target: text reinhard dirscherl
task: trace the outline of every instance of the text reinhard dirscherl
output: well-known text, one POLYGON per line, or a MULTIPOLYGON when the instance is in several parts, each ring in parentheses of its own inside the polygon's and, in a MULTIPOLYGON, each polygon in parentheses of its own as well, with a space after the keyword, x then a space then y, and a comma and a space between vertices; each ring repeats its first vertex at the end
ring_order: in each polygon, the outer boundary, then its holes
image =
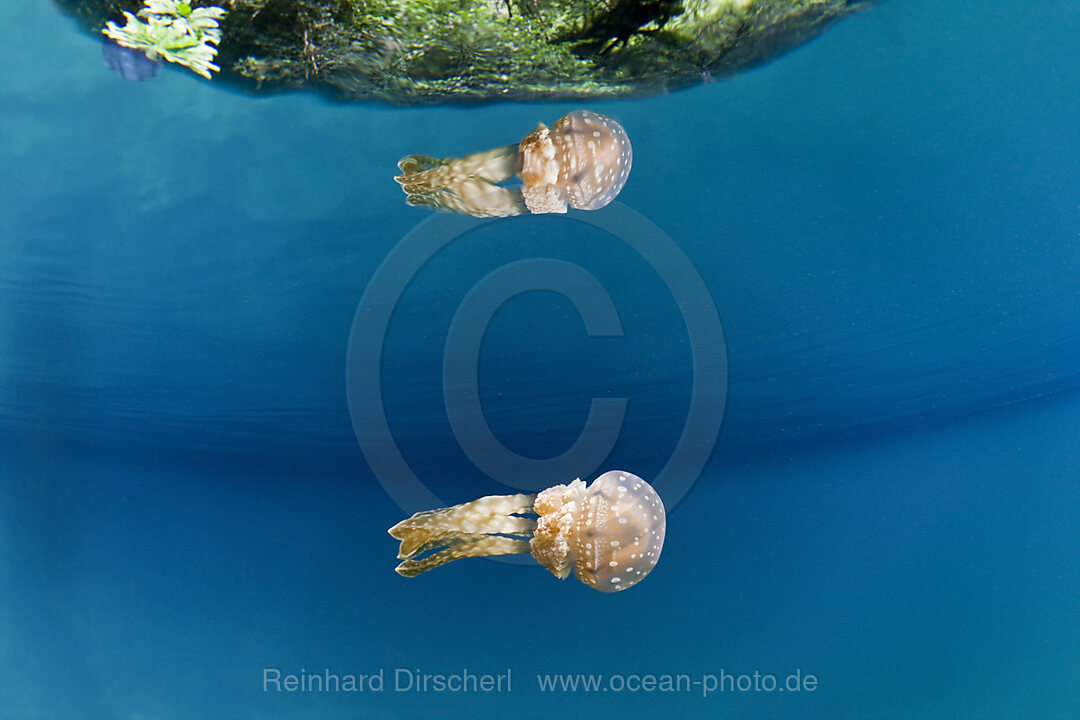
MULTIPOLYGON (((512 672, 509 667, 503 672, 475 672, 465 667, 448 672, 425 672, 419 668, 392 668, 379 668, 366 673, 335 672, 327 668, 320 671, 310 671, 304 668, 289 672, 276 668, 262 668, 262 690, 269 693, 363 693, 401 692, 422 693, 512 693, 512 672)), ((579 693, 612 692, 621 693, 684 692, 699 693, 703 697, 723 693, 808 694, 818 690, 818 677, 797 667, 793 672, 782 674, 763 673, 756 670, 745 673, 733 673, 722 669, 717 673, 688 674, 684 673, 578 674, 552 674, 536 675, 537 685, 534 689, 542 693, 579 693)))
POLYGON ((511 671, 508 667, 504 673, 476 673, 465 668, 453 672, 429 673, 417 669, 395 668, 389 672, 383 667, 366 674, 347 673, 336 673, 327 668, 320 672, 310 672, 302 668, 298 671, 287 673, 278 668, 263 668, 263 692, 310 693, 347 693, 366 692, 377 693, 386 691, 401 692, 469 692, 474 693, 511 692, 511 671))

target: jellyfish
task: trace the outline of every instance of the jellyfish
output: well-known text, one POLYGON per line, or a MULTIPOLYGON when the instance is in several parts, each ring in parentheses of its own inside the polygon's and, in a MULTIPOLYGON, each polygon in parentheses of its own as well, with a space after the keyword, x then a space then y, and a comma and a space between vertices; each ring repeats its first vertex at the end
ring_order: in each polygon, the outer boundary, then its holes
POLYGON ((149 58, 143 51, 122 46, 107 38, 103 38, 102 47, 103 60, 110 69, 121 77, 129 81, 140 82, 153 78, 160 72, 161 66, 158 62, 149 58))
POLYGON ((459 158, 437 158, 416 154, 407 156, 397 164, 402 173, 394 178, 405 191, 409 205, 463 213, 478 217, 502 217, 530 213, 565 213, 569 207, 585 210, 599 209, 610 203, 625 185, 632 165, 632 148, 624 128, 612 118, 586 110, 578 110, 563 116, 550 129, 542 123, 519 143, 459 158), (517 175, 523 181, 519 189, 499 185, 517 175))
POLYGON ((635 585, 651 571, 660 557, 665 535, 666 517, 662 501, 653 488, 640 477, 625 471, 608 471, 587 486, 581 479, 549 488, 539 493, 484 497, 452 507, 420 512, 390 528, 390 535, 400 541, 398 573, 410 578, 460 558, 528 553, 561 580, 567 578, 573 570, 582 583, 601 592, 617 592, 635 585))

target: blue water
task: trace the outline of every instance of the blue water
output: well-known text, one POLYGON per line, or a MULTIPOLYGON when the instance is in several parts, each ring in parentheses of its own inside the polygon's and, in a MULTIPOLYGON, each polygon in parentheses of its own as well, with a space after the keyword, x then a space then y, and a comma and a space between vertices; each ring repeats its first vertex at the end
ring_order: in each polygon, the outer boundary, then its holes
POLYGON ((406 241, 448 221, 408 207, 391 177, 397 160, 411 151, 455 156, 513 141, 579 104, 407 109, 332 105, 305 95, 247 98, 172 69, 146 84, 125 83, 102 65, 100 46, 42 0, 0 4, 2 27, 19 29, 0 49, 0 591, 0 719, 657 717, 714 718, 1076 718, 1080 701, 1080 393, 1080 13, 1073 0, 889 0, 844 21, 810 44, 742 77, 669 96, 589 106, 620 120, 634 142, 634 173, 607 219, 636 213, 673 241, 662 262, 682 254, 705 285, 722 323, 723 341, 694 349, 676 287, 621 239, 572 217, 473 223, 411 278, 383 338, 349 336, 382 262, 406 241), (588 271, 617 307, 621 334, 590 338, 573 303, 551 290, 517 295, 490 318, 475 371, 486 420, 499 443, 523 457, 558 457, 579 437, 593 399, 628 399, 616 439, 576 474, 617 467, 663 478, 696 396, 724 419, 718 442, 703 437, 707 465, 657 484, 670 509, 663 559, 638 587, 610 596, 528 566, 465 560, 409 581, 394 574, 396 544, 384 531, 414 509, 404 480, 374 469, 380 447, 348 402, 356 351, 377 342, 386 427, 424 491, 450 503, 572 479, 495 476, 478 468, 447 415, 461 377, 443 378, 448 330, 473 287, 508 262, 536 271, 536 258, 558 259, 588 271), (632 692, 610 679, 681 674, 693 679, 754 674, 815 676, 813 690, 632 692), (382 691, 279 693, 263 684, 268 667, 287 673, 385 674, 382 691), (426 673, 512 674, 509 692, 394 691, 397 668, 426 673), (603 674, 608 692, 541 692, 538 674, 603 674), (724 386, 694 384, 701 367, 724 386))

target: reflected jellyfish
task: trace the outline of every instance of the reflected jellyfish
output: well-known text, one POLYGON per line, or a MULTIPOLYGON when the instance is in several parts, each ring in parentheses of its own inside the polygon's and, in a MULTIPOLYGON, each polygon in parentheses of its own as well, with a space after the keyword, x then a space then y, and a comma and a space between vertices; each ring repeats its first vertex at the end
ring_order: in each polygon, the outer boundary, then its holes
POLYGON ((397 164, 402 173, 394 178, 406 192, 409 205, 459 212, 478 217, 499 217, 531 213, 565 213, 569 207, 586 210, 600 209, 610 203, 625 185, 632 165, 632 147, 626 132, 617 121, 592 111, 578 110, 563 116, 550 129, 542 123, 519 143, 473 154, 463 158, 436 158, 423 155, 409 155, 397 164), (517 175, 522 181, 521 188, 507 188, 499 185, 517 175))
POLYGON ((105 37, 102 44, 102 56, 107 66, 124 79, 137 82, 142 82, 156 76, 160 72, 161 64, 149 58, 141 51, 119 45, 105 37))
POLYGON ((640 477, 625 471, 607 471, 588 486, 579 478, 567 485, 556 485, 535 495, 523 494, 485 497, 452 507, 418 513, 389 529, 391 536, 400 541, 398 573, 409 578, 461 558, 521 553, 529 553, 557 577, 564 580, 573 570, 581 582, 601 592, 616 592, 633 586, 652 570, 659 558, 665 537, 666 517, 662 501, 653 488, 640 477))

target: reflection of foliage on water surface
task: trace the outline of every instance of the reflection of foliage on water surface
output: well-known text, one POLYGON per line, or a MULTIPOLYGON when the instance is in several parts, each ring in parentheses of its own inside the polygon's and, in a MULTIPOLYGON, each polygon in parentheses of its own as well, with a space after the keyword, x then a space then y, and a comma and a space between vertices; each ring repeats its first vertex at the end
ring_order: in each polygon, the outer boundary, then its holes
POLYGON ((684 0, 617 0, 605 10, 587 19, 583 28, 579 32, 568 35, 567 39, 574 41, 579 52, 584 51, 604 55, 617 48, 625 48, 630 39, 635 35, 653 34, 659 32, 673 16, 684 10, 684 0))
POLYGON ((124 26, 109 20, 102 32, 113 42, 126 48, 142 51, 149 60, 161 59, 187 67, 207 79, 220 68, 213 62, 217 52, 217 44, 220 40, 220 20, 226 11, 220 7, 193 7, 183 0, 144 0, 144 7, 136 14, 124 11, 124 26))
MULTIPOLYGON (((375 99, 402 105, 453 101, 536 100, 641 96, 684 88, 764 62, 823 31, 832 22, 874 0, 604 0, 473 0, 215 0, 227 9, 217 61, 223 69, 220 77, 255 93, 315 88, 342 100, 375 99)), ((57 0, 58 4, 94 31, 140 6, 139 0, 57 0)))

